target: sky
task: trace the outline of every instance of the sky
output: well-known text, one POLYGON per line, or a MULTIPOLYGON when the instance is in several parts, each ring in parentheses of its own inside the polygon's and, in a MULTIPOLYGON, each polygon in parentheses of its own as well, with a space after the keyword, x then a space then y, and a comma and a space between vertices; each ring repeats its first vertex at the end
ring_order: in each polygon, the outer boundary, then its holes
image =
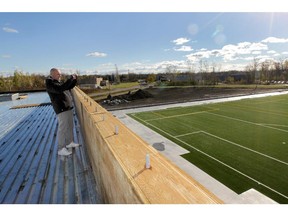
POLYGON ((98 74, 108 74, 115 73, 117 67, 119 74, 136 73, 153 73, 166 72, 168 67, 173 66, 175 70, 199 72, 201 63, 205 63, 211 71, 238 70, 242 70, 256 59, 260 62, 269 59, 277 61, 282 61, 288 58, 288 32, 287 28, 288 12, 270 12, 266 9, 262 11, 221 11, 223 9, 194 11, 179 10, 149 11, 149 4, 144 11, 139 10, 133 11, 102 10, 83 10, 77 11, 77 7, 69 11, 62 10, 56 11, 51 10, 44 11, 39 8, 34 10, 22 11, 8 9, 8 11, 1 10, 0 15, 0 75, 5 76, 12 75, 15 70, 31 74, 35 73, 47 75, 52 67, 60 68, 63 73, 98 74))

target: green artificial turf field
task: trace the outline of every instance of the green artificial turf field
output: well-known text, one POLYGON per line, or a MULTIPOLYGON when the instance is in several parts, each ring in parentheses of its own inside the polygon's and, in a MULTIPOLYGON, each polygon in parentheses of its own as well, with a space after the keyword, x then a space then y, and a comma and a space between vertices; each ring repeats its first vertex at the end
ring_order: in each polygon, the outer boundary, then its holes
POLYGON ((272 96, 254 99, 248 99, 231 102, 219 103, 187 107, 183 107, 139 113, 130 114, 133 118, 190 151, 190 153, 181 156, 183 157, 239 194, 253 188, 280 203, 288 203, 288 95, 272 96))

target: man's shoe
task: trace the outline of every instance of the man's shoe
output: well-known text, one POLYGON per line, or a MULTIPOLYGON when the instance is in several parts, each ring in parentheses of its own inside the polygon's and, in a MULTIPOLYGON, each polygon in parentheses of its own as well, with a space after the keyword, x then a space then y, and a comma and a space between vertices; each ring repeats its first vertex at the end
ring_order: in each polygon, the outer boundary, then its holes
POLYGON ((58 151, 58 155, 63 156, 67 156, 73 153, 69 151, 65 148, 62 148, 62 149, 58 151))
POLYGON ((73 148, 81 146, 80 145, 76 143, 72 142, 70 144, 65 147, 68 148, 73 148))

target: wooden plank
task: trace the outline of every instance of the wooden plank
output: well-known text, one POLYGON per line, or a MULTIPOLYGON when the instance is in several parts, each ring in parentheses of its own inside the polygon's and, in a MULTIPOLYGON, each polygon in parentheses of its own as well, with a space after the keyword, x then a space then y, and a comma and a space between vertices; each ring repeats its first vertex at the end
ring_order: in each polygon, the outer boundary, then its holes
MULTIPOLYGON (((96 103, 84 97, 82 92, 76 88, 74 92, 77 98, 81 103, 83 108, 81 121, 86 120, 84 126, 82 121, 82 127, 85 126, 85 140, 88 145, 91 145, 91 149, 94 149, 95 141, 88 136, 96 133, 98 137, 92 136, 98 140, 97 145, 101 145, 101 154, 105 154, 105 160, 94 162, 101 167, 94 168, 100 170, 103 174, 109 178, 113 178, 114 182, 108 182, 108 179, 102 179, 103 183, 107 189, 111 189, 108 193, 114 192, 116 194, 108 194, 109 198, 111 202, 126 202, 131 197, 135 195, 139 198, 142 203, 171 203, 189 203, 208 204, 223 203, 221 200, 209 191, 178 167, 150 146, 111 114, 102 108, 96 103), (145 157, 148 152, 150 155, 152 169, 145 169, 145 157), (115 135, 115 126, 118 126, 119 133, 115 135), (127 190, 130 183, 131 190, 127 190), (121 193, 123 197, 119 197, 121 193)), ((91 157, 95 160, 101 159, 100 152, 95 151, 91 152, 91 157)))

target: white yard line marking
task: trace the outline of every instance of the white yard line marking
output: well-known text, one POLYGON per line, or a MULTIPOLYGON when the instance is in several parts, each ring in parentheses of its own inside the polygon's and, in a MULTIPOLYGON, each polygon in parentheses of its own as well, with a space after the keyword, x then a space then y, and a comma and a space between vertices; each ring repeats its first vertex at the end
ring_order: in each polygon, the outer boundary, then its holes
POLYGON ((288 196, 285 195, 268 186, 253 178, 236 169, 225 163, 204 152, 183 141, 177 138, 174 139, 176 139, 180 142, 181 142, 186 145, 192 148, 208 157, 229 168, 238 173, 255 182, 270 190, 287 199, 288 199, 288 196))
POLYGON ((258 124, 263 125, 274 126, 278 127, 276 126, 281 127, 287 127, 288 129, 288 125, 284 125, 274 124, 264 123, 260 123, 258 124))
POLYGON ((207 113, 209 114, 222 117, 224 118, 231 119, 237 121, 243 122, 248 124, 252 124, 258 126, 260 126, 272 129, 281 131, 282 132, 288 133, 288 130, 281 129, 277 128, 271 127, 266 124, 257 123, 244 120, 231 117, 219 114, 208 112, 207 113))
POLYGON ((202 132, 204 131, 196 131, 194 132, 188 133, 175 136, 174 137, 176 138, 190 135, 197 134, 202 132))
POLYGON ((220 109, 213 109, 209 110, 203 111, 194 112, 183 114, 169 116, 163 117, 152 119, 147 120, 144 122, 153 121, 159 120, 172 118, 185 116, 198 114, 203 113, 209 113, 209 112, 218 110, 220 109))
MULTIPOLYGON (((189 183, 190 181, 186 176, 181 173, 176 169, 175 170, 178 174, 179 172, 179 175, 183 176, 183 178, 187 180, 189 183)), ((207 194, 201 189, 197 187, 198 191, 206 196, 207 194)), ((141 122, 143 122, 143 120, 134 115, 133 116, 141 122)), ((164 131, 156 127, 154 128, 156 128, 164 133, 169 134, 164 131)), ((147 124, 153 127, 154 127, 152 124, 148 123, 145 124, 147 124)), ((208 199, 213 200, 209 195, 208 199)), ((138 139, 140 138, 136 136, 137 140, 138 139)), ((166 164, 161 163, 164 165, 166 164)), ((133 133, 132 133, 133 135, 135 134, 133 133)), ((171 135, 170 135, 170 136, 174 137, 171 135)), ((159 162, 161 162, 160 160, 159 162)))
MULTIPOLYGON (((188 146, 210 158, 227 167, 238 173, 255 182, 270 190, 287 199, 288 199, 288 196, 285 195, 268 186, 249 176, 236 169, 214 157, 202 151, 180 139, 170 134, 155 126, 145 121, 144 122, 152 127, 153 127, 158 130, 171 137, 188 146)), ((140 121, 144 121, 142 120, 140 119, 140 121)), ((137 118, 136 115, 135 117, 137 118)))
POLYGON ((158 112, 151 111, 153 112, 150 112, 155 115, 160 116, 160 118, 166 117, 158 112))
POLYGON ((249 148, 236 143, 231 141, 215 135, 207 132, 205 131, 195 131, 197 132, 193 132, 179 135, 175 136, 172 137, 176 138, 183 137, 183 136, 187 136, 200 133, 203 133, 207 135, 223 141, 236 146, 238 147, 246 150, 257 154, 265 157, 275 161, 283 164, 288 166, 288 163, 275 158, 260 152, 254 150, 249 148))
POLYGON ((220 137, 212 134, 205 131, 201 131, 204 133, 205 133, 205 134, 218 139, 226 142, 236 146, 252 152, 260 155, 275 161, 283 164, 288 166, 288 163, 275 158, 270 156, 254 150, 241 145, 236 143, 220 137))

